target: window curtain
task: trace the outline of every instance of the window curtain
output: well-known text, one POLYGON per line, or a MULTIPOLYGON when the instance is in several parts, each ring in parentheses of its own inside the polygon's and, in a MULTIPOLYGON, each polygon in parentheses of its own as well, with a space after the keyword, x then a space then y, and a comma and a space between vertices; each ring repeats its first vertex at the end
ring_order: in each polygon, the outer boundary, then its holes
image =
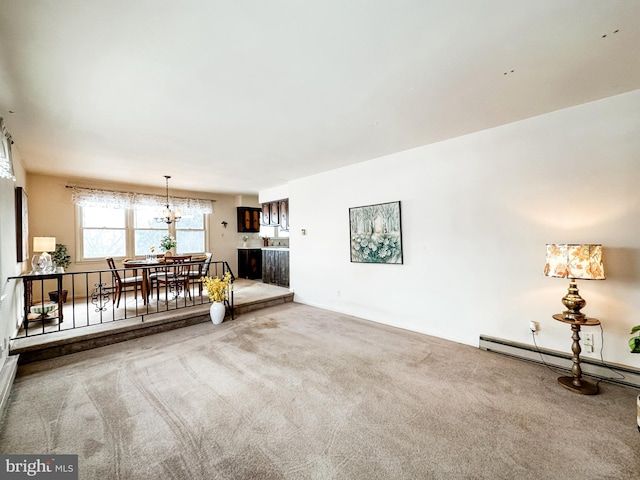
POLYGON ((12 138, 4 123, 4 119, 0 116, 0 178, 7 178, 15 181, 15 177, 13 169, 11 154, 11 150, 12 138))
MULTIPOLYGON (((103 190, 77 187, 70 187, 72 190, 72 203, 81 206, 86 206, 108 208, 125 208, 129 209, 146 208, 160 209, 166 207, 166 196, 144 194, 103 190)), ((213 201, 209 200, 177 197, 169 197, 170 208, 175 209, 180 209, 183 214, 211 214, 213 211, 213 201)))

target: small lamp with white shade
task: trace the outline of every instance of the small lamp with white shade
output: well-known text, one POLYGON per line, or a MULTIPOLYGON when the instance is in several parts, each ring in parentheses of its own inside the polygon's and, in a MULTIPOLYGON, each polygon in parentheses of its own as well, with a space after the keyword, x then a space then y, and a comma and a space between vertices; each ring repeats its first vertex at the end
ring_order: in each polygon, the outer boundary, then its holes
POLYGON ((41 252, 38 256, 37 254, 32 257, 32 263, 33 273, 41 274, 51 271, 52 267, 52 262, 50 252, 55 250, 56 246, 56 237, 33 237, 33 248, 34 252, 41 252))

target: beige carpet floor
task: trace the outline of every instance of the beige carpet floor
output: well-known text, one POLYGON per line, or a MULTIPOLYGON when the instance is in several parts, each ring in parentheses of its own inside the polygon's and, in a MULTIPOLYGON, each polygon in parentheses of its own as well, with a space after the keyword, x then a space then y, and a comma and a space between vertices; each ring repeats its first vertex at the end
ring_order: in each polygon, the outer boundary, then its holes
POLYGON ((442 340, 292 303, 237 317, 218 326, 206 323, 20 367, 0 433, 1 453, 79 454, 79 479, 534 479, 639 479, 640 438, 635 419, 637 390, 602 382, 599 396, 581 396, 563 389, 556 381, 558 374, 544 367, 442 340))

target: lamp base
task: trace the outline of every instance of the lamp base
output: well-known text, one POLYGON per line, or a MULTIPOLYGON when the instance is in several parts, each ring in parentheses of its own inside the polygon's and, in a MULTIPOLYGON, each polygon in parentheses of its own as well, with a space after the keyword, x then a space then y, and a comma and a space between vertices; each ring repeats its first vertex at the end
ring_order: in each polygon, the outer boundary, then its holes
POLYGON ((586 305, 586 301, 579 295, 579 291, 575 279, 570 279, 570 283, 567 294, 563 297, 562 302, 567 309, 563 313, 565 319, 575 321, 584 321, 587 316, 579 311, 586 305))
POLYGON ((578 312, 575 312, 567 310, 568 311, 564 311, 562 315, 565 320, 582 322, 586 322, 586 315, 578 312))
POLYGON ((558 382, 564 387, 572 391, 580 394, 589 395, 594 395, 598 393, 598 386, 585 381, 581 379, 577 379, 574 377, 564 376, 558 378, 558 382))

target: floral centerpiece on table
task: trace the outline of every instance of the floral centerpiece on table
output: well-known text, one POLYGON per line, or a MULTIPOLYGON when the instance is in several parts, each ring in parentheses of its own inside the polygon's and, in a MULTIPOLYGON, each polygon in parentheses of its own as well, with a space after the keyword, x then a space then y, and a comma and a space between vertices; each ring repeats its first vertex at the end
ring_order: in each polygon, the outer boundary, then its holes
POLYGON ((229 286, 231 282, 231 276, 230 272, 226 272, 223 276, 223 278, 205 276, 200 279, 206 289, 209 299, 213 302, 222 302, 226 299, 229 286))
POLYGON ((175 238, 169 235, 164 235, 166 236, 162 237, 159 245, 161 249, 165 252, 169 251, 177 245, 175 238))

